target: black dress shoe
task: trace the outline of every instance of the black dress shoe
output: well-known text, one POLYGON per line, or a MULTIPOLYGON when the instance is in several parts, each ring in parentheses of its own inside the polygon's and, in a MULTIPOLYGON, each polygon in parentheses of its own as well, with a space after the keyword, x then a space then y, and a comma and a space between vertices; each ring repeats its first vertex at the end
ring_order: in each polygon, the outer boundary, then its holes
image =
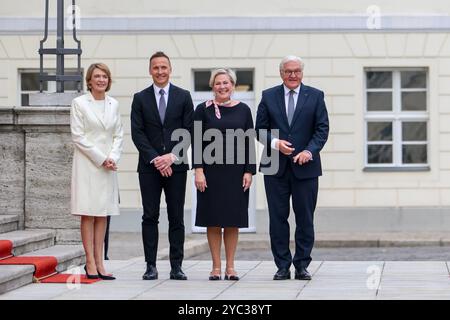
POLYGON ((295 274, 295 279, 300 280, 311 280, 311 278, 312 278, 310 274, 307 270, 306 268, 299 268, 301 269, 296 269, 295 274))
POLYGON ((184 273, 181 268, 175 268, 171 270, 170 275, 170 279, 175 280, 187 280, 187 276, 184 273))
POLYGON ((86 278, 89 279, 98 279, 99 277, 99 275, 92 275, 88 274, 86 265, 85 264, 84 269, 86 274, 86 278))
POLYGON ((147 264, 147 268, 146 271, 143 276, 143 280, 154 280, 158 279, 158 272, 155 265, 147 264))
POLYGON ((273 280, 284 280, 291 279, 291 274, 289 269, 278 269, 278 270, 275 274, 273 278, 273 280))
POLYGON ((108 275, 103 275, 99 272, 97 270, 98 274, 98 277, 103 280, 115 280, 116 278, 112 276, 108 275))

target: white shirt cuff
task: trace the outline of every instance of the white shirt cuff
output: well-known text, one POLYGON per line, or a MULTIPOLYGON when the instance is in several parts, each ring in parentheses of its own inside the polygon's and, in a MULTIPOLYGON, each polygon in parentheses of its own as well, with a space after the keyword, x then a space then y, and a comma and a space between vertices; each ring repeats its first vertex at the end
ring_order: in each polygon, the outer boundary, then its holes
POLYGON ((304 150, 304 152, 307 152, 310 156, 310 160, 314 160, 313 159, 312 153, 308 150, 304 150))
POLYGON ((273 138, 271 142, 271 148, 277 150, 278 150, 276 146, 277 146, 277 142, 280 140, 277 138, 273 138))
POLYGON ((179 161, 179 159, 175 154, 171 153, 173 162, 179 161))
MULTIPOLYGON (((178 161, 179 161, 179 159, 175 154, 171 153, 172 159, 173 162, 178 161)), ((155 161, 156 157, 150 161, 150 165, 151 164, 155 161)))

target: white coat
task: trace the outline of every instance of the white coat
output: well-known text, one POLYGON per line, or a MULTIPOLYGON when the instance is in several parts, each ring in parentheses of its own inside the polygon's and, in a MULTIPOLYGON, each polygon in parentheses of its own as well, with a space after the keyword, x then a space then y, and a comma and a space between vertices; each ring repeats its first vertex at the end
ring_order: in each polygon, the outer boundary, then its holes
POLYGON ((94 98, 90 92, 74 99, 71 106, 70 117, 71 134, 74 147, 71 187, 71 213, 75 215, 102 216, 119 215, 119 196, 117 172, 102 167, 103 162, 108 158, 113 159, 118 165, 123 147, 123 131, 118 102, 110 96, 105 96, 105 112, 102 120, 93 109, 94 98))

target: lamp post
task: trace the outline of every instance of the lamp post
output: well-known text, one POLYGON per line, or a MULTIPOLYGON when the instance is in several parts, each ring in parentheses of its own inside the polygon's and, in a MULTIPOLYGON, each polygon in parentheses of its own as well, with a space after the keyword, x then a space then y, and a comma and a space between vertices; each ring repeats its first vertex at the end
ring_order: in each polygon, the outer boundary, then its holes
POLYGON ((51 229, 55 231, 56 237, 56 243, 78 243, 80 239, 79 234, 79 220, 70 216, 71 169, 72 165, 73 145, 71 140, 70 121, 70 106, 73 99, 81 94, 82 85, 81 62, 81 42, 76 38, 75 21, 75 1, 72 0, 73 26, 73 37, 79 48, 65 49, 64 44, 64 0, 57 0, 56 48, 44 48, 49 32, 49 0, 45 0, 45 34, 40 44, 40 76, 41 92, 29 94, 30 106, 15 107, 9 110, 10 121, 6 127, 0 124, 0 149, 13 145, 14 149, 15 161, 0 161, 0 173, 8 171, 9 175, 0 175, 0 206, 3 198, 10 199, 18 199, 14 207, 8 208, 9 212, 15 212, 20 218, 20 228, 31 229, 51 229), (65 71, 64 58, 68 55, 78 55, 78 68, 76 73, 67 75, 65 71), (44 57, 56 57, 56 74, 52 75, 44 74, 43 64, 44 57), (78 85, 78 92, 64 92, 64 83, 68 81, 76 81, 78 85), (56 81, 56 92, 42 92, 43 84, 47 81, 56 81), (21 170, 11 170, 8 165, 21 170), (8 140, 10 136, 14 137, 14 141, 8 140), (15 183, 10 188, 11 180, 15 183))
POLYGON ((82 54, 81 41, 77 38, 76 21, 76 7, 75 0, 71 0, 72 6, 72 36, 77 46, 76 48, 65 48, 64 39, 65 32, 64 27, 65 17, 64 19, 65 4, 65 0, 56 0, 57 4, 56 33, 57 36, 55 48, 45 48, 44 46, 47 42, 49 30, 49 0, 45 0, 45 24, 44 37, 40 42, 39 54, 40 56, 40 70, 39 75, 40 89, 40 93, 30 95, 30 106, 65 106, 70 105, 70 101, 76 96, 80 95, 82 88, 81 55, 82 54), (44 56, 50 56, 52 55, 56 57, 56 74, 52 75, 44 73, 44 56), (77 55, 77 68, 75 74, 66 74, 65 69, 65 57, 68 55, 77 55), (74 93, 64 94, 64 83, 69 81, 77 83, 77 89, 78 93, 74 93), (56 82, 56 93, 43 93, 44 82, 51 81, 56 82))

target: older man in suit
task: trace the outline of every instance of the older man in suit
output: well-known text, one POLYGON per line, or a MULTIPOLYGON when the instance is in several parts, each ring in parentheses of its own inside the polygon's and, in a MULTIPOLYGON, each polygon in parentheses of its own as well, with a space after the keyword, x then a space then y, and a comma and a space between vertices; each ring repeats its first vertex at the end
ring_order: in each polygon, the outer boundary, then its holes
POLYGON ((295 56, 287 56, 280 62, 280 74, 283 84, 264 91, 257 111, 256 128, 259 138, 266 148, 275 149, 276 160, 271 163, 261 163, 260 170, 265 173, 269 167, 275 163, 279 164, 279 168, 271 168, 272 173, 264 175, 264 179, 270 219, 270 231, 271 247, 275 263, 278 269, 274 276, 274 280, 284 280, 291 278, 290 267, 292 263, 295 268, 295 278, 301 280, 310 280, 312 275, 306 270, 311 261, 311 253, 314 242, 314 235, 313 216, 317 201, 318 187, 318 177, 322 174, 320 156, 319 152, 327 141, 329 129, 328 116, 323 92, 315 88, 302 84, 304 64, 300 58, 295 56), (295 236, 295 253, 293 258, 289 246, 290 230, 288 220, 291 196, 296 225, 295 236))
POLYGON ((131 121, 132 139, 139 153, 138 173, 144 214, 142 224, 142 231, 145 257, 147 268, 143 276, 143 280, 154 280, 158 278, 156 262, 158 243, 158 228, 161 192, 164 190, 168 213, 170 250, 169 257, 171 266, 170 279, 179 280, 188 279, 182 270, 183 250, 185 233, 184 220, 184 207, 187 171, 189 167, 186 154, 181 154, 180 159, 172 153, 173 148, 181 141, 172 141, 171 137, 173 132, 178 129, 184 129, 191 132, 193 124, 193 103, 189 92, 170 83, 170 77, 172 69, 169 57, 162 52, 156 52, 150 59, 150 74, 153 79, 153 85, 135 94, 132 102, 131 121))

